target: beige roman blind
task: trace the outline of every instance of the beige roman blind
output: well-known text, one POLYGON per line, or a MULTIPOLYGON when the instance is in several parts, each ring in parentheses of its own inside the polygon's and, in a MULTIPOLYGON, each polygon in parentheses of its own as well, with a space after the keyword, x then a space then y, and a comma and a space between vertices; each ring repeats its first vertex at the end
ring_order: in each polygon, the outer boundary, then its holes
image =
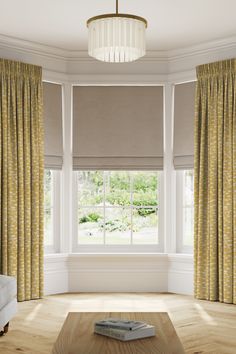
POLYGON ((75 170, 84 169, 163 169, 163 88, 155 86, 150 87, 138 86, 75 86, 73 89, 73 167, 75 170))
POLYGON ((174 100, 174 149, 173 153, 174 157, 174 165, 175 169, 186 169, 193 168, 194 162, 194 115, 195 93, 195 82, 186 83, 175 85, 174 100))
POLYGON ((43 100, 44 108, 43 106, 44 114, 44 124, 45 146, 45 167, 52 169, 61 169, 63 162, 63 149, 62 126, 62 86, 58 84, 43 82, 43 100))

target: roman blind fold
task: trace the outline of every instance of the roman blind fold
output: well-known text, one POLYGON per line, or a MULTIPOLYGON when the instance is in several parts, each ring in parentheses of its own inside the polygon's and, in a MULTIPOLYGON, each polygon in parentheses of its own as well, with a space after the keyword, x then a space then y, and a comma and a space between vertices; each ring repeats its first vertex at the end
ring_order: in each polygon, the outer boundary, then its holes
POLYGON ((194 162, 194 115, 195 93, 195 82, 186 83, 175 85, 174 100, 174 147, 173 151, 174 159, 174 165, 175 169, 188 169, 193 168, 194 162))
POLYGON ((62 125, 62 86, 58 84, 43 82, 43 87, 44 121, 45 147, 45 167, 52 169, 61 169, 63 162, 63 148, 62 125))
POLYGON ((141 169, 163 169, 163 87, 119 86, 74 86, 73 91, 73 170, 88 169, 126 169, 130 170, 141 169))

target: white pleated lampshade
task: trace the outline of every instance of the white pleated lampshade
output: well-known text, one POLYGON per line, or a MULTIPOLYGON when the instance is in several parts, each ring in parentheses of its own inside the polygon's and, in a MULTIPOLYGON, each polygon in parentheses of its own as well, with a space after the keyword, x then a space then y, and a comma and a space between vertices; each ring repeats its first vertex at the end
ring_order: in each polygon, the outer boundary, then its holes
POLYGON ((106 62, 117 63, 131 62, 136 60, 145 55, 146 51, 145 38, 147 24, 145 20, 141 18, 122 15, 113 16, 112 14, 101 17, 92 19, 88 21, 88 29, 89 33, 88 38, 88 52, 90 56, 95 58, 98 60, 106 62))

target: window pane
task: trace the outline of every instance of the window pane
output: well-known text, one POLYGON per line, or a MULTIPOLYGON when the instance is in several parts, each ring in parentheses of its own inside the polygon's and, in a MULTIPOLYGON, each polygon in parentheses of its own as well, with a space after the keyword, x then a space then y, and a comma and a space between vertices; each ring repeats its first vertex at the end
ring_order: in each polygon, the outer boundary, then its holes
POLYGON ((78 218, 78 243, 81 244, 103 244, 104 226, 103 209, 101 208, 81 208, 79 209, 78 218))
POLYGON ((145 171, 139 172, 141 171, 139 171, 132 172, 133 196, 133 205, 136 206, 157 206, 158 202, 158 173, 156 172, 145 171))
POLYGON ((133 243, 136 244, 156 244, 158 241, 158 210, 155 208, 134 208, 133 211, 133 243))
POLYGON ((78 199, 78 244, 85 244, 129 245, 133 242, 135 244, 158 244, 158 207, 159 173, 155 171, 82 171, 77 173, 78 199), (131 236, 133 231, 134 237, 131 236))
POLYGON ((129 208, 106 208, 105 213, 105 226, 106 244, 130 244, 131 240, 131 209, 129 208))
POLYGON ((44 242, 45 246, 49 246, 53 245, 53 184, 52 171, 50 170, 45 170, 44 175, 44 242))
POLYGON ((194 185, 193 170, 185 170, 187 171, 183 171, 183 246, 192 247, 193 245, 194 223, 194 185))
POLYGON ((52 206, 52 171, 50 170, 45 170, 44 175, 44 205, 45 209, 50 209, 52 206))
POLYGON ((193 208, 189 207, 190 208, 184 208, 184 216, 183 214, 184 222, 183 232, 184 236, 183 241, 184 245, 189 246, 193 246, 193 208))
POLYGON ((79 171, 81 172, 77 172, 78 188, 78 204, 84 206, 89 206, 102 205, 103 203, 103 172, 99 171, 79 171))
POLYGON ((46 246, 53 245, 53 231, 52 214, 52 210, 50 209, 46 209, 44 213, 44 242, 46 246))
POLYGON ((192 207, 193 203, 193 197, 194 199, 193 191, 194 193, 193 186, 193 170, 186 170, 188 171, 184 171, 184 202, 183 200, 184 206, 191 205, 192 207))
POLYGON ((130 176, 129 172, 123 171, 106 171, 105 174, 105 200, 106 206, 129 206, 131 201, 130 184, 130 176))

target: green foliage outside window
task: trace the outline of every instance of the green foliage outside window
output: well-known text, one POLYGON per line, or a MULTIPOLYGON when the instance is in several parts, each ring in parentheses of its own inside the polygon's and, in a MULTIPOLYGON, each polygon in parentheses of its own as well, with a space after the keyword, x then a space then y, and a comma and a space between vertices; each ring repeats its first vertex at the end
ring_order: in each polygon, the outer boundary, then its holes
POLYGON ((79 219, 79 223, 83 224, 81 223, 92 222, 98 222, 101 218, 102 217, 98 214, 94 213, 89 213, 91 214, 85 215, 79 219))
POLYGON ((116 171, 103 173, 102 171, 83 171, 78 174, 79 186, 79 205, 89 207, 103 208, 104 206, 108 208, 115 207, 113 215, 106 216, 105 222, 102 221, 101 213, 91 212, 84 207, 82 216, 79 217, 79 224, 89 224, 90 228, 97 227, 111 232, 116 231, 124 231, 130 229, 131 225, 129 208, 132 206, 133 216, 136 220, 135 227, 133 225, 134 232, 145 224, 156 224, 156 211, 158 208, 158 174, 155 172, 138 172, 116 171), (118 209, 123 211, 118 215, 118 209), (145 221, 148 216, 150 218, 145 221))

